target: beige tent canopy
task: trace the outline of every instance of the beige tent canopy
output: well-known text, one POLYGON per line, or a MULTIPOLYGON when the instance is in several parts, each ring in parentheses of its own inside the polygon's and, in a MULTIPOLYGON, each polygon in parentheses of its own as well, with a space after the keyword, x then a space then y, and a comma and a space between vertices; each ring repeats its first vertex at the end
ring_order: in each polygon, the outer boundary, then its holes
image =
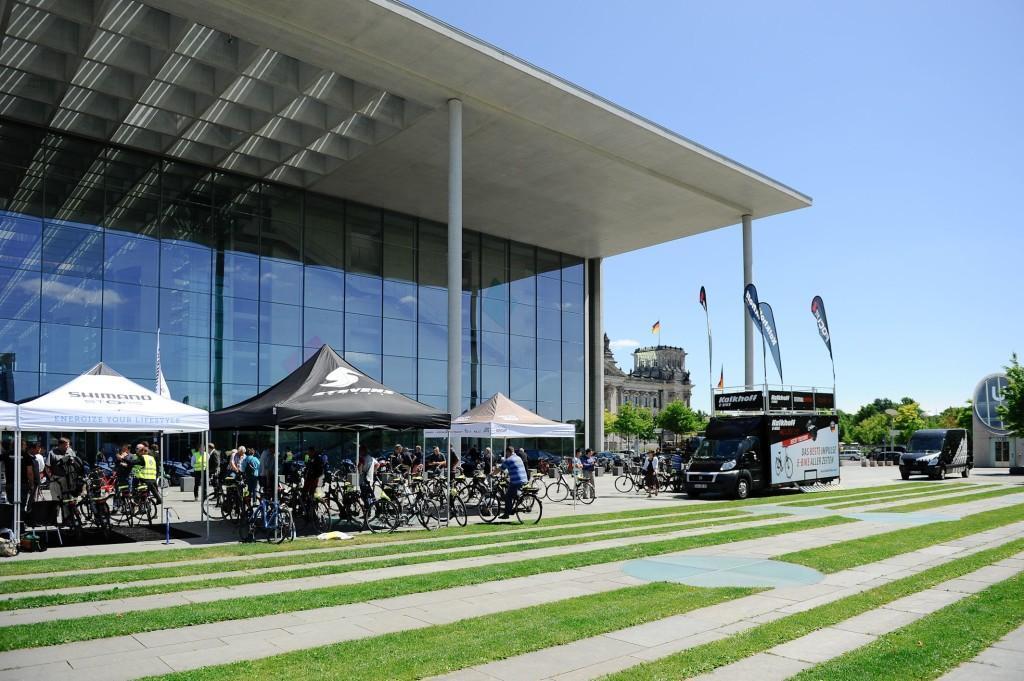
POLYGON ((502 393, 497 393, 485 402, 452 420, 450 431, 438 429, 424 431, 425 438, 447 437, 449 432, 456 437, 502 438, 531 438, 536 437, 575 438, 575 425, 552 421, 544 418, 515 403, 502 393))

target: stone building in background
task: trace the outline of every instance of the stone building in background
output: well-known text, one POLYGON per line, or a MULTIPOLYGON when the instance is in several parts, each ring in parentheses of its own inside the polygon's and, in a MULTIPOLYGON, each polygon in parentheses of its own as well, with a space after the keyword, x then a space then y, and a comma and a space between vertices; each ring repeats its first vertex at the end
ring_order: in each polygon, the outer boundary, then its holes
POLYGON ((604 335, 604 408, 612 413, 617 413, 621 405, 628 403, 650 409, 655 415, 667 404, 677 399, 690 406, 692 387, 689 371, 685 368, 686 353, 683 348, 663 345, 637 348, 633 353, 633 368, 627 373, 619 367, 611 351, 608 336, 604 335))

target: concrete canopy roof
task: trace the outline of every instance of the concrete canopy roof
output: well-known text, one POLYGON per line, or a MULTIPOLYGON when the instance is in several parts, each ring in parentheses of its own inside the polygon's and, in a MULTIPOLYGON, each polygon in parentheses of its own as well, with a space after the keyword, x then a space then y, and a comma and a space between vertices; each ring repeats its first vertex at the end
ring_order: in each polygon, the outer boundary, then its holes
POLYGON ((810 198, 414 10, 387 0, 145 0, 7 0, 2 14, 4 39, 0 57, 0 114, 290 184, 444 222, 447 217, 447 99, 457 97, 464 102, 464 225, 468 228, 586 257, 609 256, 737 223, 745 212, 757 218, 810 206, 810 198))

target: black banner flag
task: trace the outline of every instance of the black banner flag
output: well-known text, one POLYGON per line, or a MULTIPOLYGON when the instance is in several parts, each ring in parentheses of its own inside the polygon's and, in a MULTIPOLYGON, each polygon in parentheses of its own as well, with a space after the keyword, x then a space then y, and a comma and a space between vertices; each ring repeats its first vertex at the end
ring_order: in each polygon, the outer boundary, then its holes
POLYGON ((780 383, 784 383, 782 372, 780 349, 778 335, 773 313, 771 306, 766 302, 759 302, 759 308, 761 323, 761 330, 770 350, 779 373, 780 383))
POLYGON ((819 334, 827 347, 831 358, 832 354, 831 340, 824 303, 820 296, 815 296, 812 300, 811 307, 811 311, 816 321, 819 334))

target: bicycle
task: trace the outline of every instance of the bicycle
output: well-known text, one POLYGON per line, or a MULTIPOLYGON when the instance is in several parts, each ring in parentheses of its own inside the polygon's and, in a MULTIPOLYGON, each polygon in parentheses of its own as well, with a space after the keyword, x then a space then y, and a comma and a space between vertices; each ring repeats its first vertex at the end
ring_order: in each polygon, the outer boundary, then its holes
MULTIPOLYGON (((520 524, 538 524, 543 516, 543 502, 538 498, 536 488, 526 483, 521 489, 513 505, 512 511, 520 524)), ((487 523, 492 523, 504 510, 504 500, 506 487, 503 481, 500 486, 495 486, 495 493, 489 496, 481 505, 480 517, 487 523), (500 496, 496 493, 500 492, 500 496)))
POLYGON ((290 509, 279 502, 262 499, 258 504, 254 505, 247 515, 245 522, 240 523, 239 528, 240 539, 244 542, 255 541, 258 533, 268 543, 281 544, 285 539, 294 540, 296 533, 290 509))
POLYGON ((614 485, 616 490, 621 493, 627 493, 634 490, 640 493, 644 490, 643 478, 638 466, 631 465, 625 472, 615 478, 614 485))

